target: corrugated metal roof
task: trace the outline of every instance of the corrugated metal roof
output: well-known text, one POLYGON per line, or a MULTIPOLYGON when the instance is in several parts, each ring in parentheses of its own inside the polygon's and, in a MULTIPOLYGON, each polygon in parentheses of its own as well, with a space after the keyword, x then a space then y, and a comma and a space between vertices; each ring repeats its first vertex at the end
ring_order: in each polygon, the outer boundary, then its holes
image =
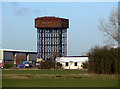
POLYGON ((37 52, 24 50, 20 50, 10 49, 0 49, 2 51, 8 51, 21 52, 26 52, 33 53, 37 53, 37 52))
POLYGON ((66 57, 89 57, 87 56, 63 56, 66 57))
POLYGON ((83 62, 88 61, 88 57, 86 56, 76 56, 74 57, 57 57, 56 60, 58 62, 71 62, 69 61, 78 62, 83 62))

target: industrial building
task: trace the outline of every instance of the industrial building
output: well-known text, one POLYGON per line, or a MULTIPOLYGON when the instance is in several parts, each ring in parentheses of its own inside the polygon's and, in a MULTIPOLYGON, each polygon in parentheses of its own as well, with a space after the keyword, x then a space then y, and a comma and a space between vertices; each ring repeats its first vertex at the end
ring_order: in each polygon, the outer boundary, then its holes
POLYGON ((20 50, 4 49, 0 49, 0 63, 5 63, 16 64, 14 65, 18 64, 21 60, 21 62, 26 61, 30 61, 35 62, 37 59, 37 52, 28 51, 20 50))
POLYGON ((55 60, 56 56, 57 57, 67 56, 67 29, 69 26, 69 20, 67 19, 55 17, 39 17, 35 19, 35 28, 37 28, 37 46, 38 58, 40 58, 44 60, 55 60))
POLYGON ((88 56, 67 56, 65 57, 56 57, 56 62, 60 62, 58 63, 62 64, 62 68, 65 69, 83 69, 83 63, 87 61, 88 61, 88 56))

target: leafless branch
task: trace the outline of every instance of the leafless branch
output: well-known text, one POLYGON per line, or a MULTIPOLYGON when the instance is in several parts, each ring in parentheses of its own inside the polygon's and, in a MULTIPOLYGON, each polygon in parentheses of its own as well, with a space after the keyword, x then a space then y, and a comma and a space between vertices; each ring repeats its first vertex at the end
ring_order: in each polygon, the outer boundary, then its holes
MULTIPOLYGON (((103 31, 105 35, 106 34, 109 38, 111 38, 111 40, 114 40, 114 42, 118 42, 118 30, 119 26, 118 21, 118 9, 114 10, 112 10, 107 22, 106 23, 104 19, 102 19, 101 18, 100 23, 98 27, 100 31, 103 31)), ((110 40, 110 39, 109 39, 109 40, 110 40)))

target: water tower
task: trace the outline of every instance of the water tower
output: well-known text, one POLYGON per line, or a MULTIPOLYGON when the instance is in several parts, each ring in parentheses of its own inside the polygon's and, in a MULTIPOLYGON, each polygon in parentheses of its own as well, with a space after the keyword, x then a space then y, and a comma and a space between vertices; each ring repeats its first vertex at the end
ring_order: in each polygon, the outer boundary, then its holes
POLYGON ((35 28, 37 28, 37 46, 38 58, 42 58, 44 60, 53 60, 57 57, 67 56, 67 29, 69 26, 69 20, 67 19, 55 17, 39 17, 35 19, 35 28))

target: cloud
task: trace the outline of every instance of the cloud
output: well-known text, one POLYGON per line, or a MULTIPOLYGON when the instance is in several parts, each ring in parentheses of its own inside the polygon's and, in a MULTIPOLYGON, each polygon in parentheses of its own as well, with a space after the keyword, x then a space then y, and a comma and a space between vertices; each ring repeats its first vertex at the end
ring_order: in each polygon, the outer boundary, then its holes
POLYGON ((29 12, 29 8, 18 8, 20 9, 16 9, 14 10, 16 15, 24 15, 29 12))
POLYGON ((29 9, 31 8, 23 7, 19 7, 21 6, 17 3, 19 2, 12 2, 13 10, 14 14, 17 15, 24 15, 30 11, 29 9))
POLYGON ((41 13, 41 10, 37 8, 32 11, 35 13, 41 13))
POLYGON ((18 3, 16 2, 12 2, 13 7, 14 6, 18 6, 18 3))
POLYGON ((22 16, 26 14, 27 13, 40 14, 44 13, 46 10, 41 10, 38 8, 33 9, 26 7, 20 7, 20 5, 16 2, 12 2, 13 7, 13 11, 15 15, 20 16, 22 16))

